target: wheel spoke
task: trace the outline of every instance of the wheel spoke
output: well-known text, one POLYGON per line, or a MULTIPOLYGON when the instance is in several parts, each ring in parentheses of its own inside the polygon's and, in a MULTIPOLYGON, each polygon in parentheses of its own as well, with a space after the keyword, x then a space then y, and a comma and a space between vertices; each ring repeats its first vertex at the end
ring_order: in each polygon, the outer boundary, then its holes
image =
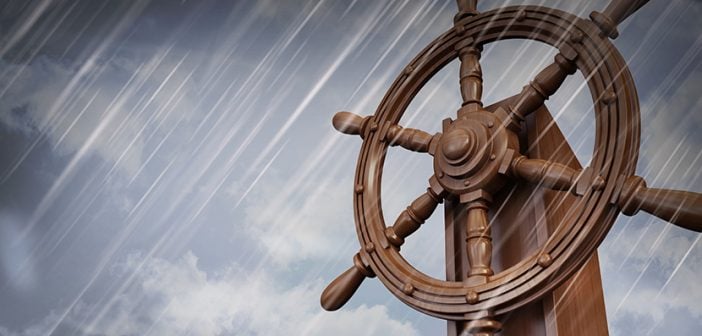
POLYGON ((375 274, 367 263, 364 262, 360 254, 358 252, 353 258, 354 265, 335 279, 326 287, 321 296, 320 301, 323 308, 328 311, 332 311, 337 310, 343 306, 353 295, 366 277, 375 277, 375 274))
POLYGON ((441 187, 433 176, 430 180, 430 186, 427 191, 412 202, 398 217, 393 225, 385 229, 385 234, 388 240, 395 248, 399 249, 404 243, 406 237, 417 231, 422 224, 430 217, 435 210, 438 204, 442 202, 444 197, 446 196, 446 192, 441 187))
POLYGON ((549 97, 555 93, 562 84, 567 76, 575 73, 577 67, 575 63, 577 56, 575 50, 565 44, 554 58, 554 62, 539 72, 531 83, 525 86, 521 92, 516 98, 512 104, 508 106, 510 116, 518 126, 524 120, 526 116, 537 110, 549 97))
POLYGON ((578 195, 582 195, 589 189, 599 190, 603 188, 605 184, 604 178, 594 174, 592 169, 577 170, 565 165, 555 162, 538 159, 529 159, 523 156, 519 156, 512 161, 511 168, 512 175, 537 185, 556 190, 569 190, 578 195))
POLYGON ((480 64, 481 48, 473 44, 473 38, 468 38, 456 45, 456 49, 459 55, 459 59, 461 63, 460 68, 460 83, 461 93, 463 101, 462 106, 458 113, 459 119, 466 113, 472 112, 480 109, 483 105, 481 100, 483 88, 482 70, 480 64))
MULTIPOLYGON (((473 112, 482 108, 482 96, 483 86, 482 71, 480 63, 480 59, 482 47, 475 44, 475 41, 471 36, 463 39, 453 47, 458 53, 458 57, 461 63, 460 68, 460 79, 459 79, 461 95, 463 100, 462 106, 458 112, 458 117, 461 118, 467 113, 473 112)), ((459 21, 464 18, 478 14, 477 9, 477 0, 457 0, 459 11, 454 18, 455 28, 458 34, 463 34, 464 30, 459 21)))
POLYGON ((702 194, 686 191, 648 188, 643 178, 636 176, 632 176, 626 180, 623 186, 622 191, 616 203, 624 214, 631 216, 642 210, 658 217, 680 227, 697 232, 702 232, 702 194))
POLYGON ((467 207, 466 246, 470 269, 467 275, 468 277, 479 276, 488 276, 493 275, 493 271, 491 267, 492 253, 492 242, 491 233, 488 216, 488 201, 484 198, 468 202, 467 207))
POLYGON ((410 128, 404 128, 398 125, 393 125, 388 131, 386 137, 390 146, 394 146, 398 145, 409 150, 419 152, 428 152, 433 155, 432 145, 432 141, 436 142, 441 135, 440 134, 432 135, 421 130, 410 128))
POLYGON ((603 13, 595 11, 590 14, 590 18, 598 27, 604 36, 607 36, 613 39, 617 38, 619 34, 617 28, 618 25, 648 2, 650 0, 612 0, 610 1, 603 13))
MULTIPOLYGON (((408 128, 404 128, 398 125, 394 125, 389 127, 385 136, 385 140, 388 140, 390 146, 400 146, 409 150, 419 152, 428 152, 433 155, 432 142, 436 142, 441 135, 440 133, 433 135, 418 129, 408 128)), ((364 139, 371 132, 377 130, 378 126, 372 120, 372 116, 363 117, 350 112, 341 111, 335 114, 332 121, 334 127, 341 133, 352 135, 358 135, 364 139)))

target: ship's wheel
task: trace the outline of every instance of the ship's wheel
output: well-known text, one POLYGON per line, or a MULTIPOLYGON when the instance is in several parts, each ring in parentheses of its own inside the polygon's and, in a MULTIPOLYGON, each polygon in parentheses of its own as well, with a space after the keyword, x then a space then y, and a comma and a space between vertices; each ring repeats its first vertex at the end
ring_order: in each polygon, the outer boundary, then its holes
POLYGON ((337 310, 351 297, 364 278, 376 276, 400 300, 419 311, 445 320, 470 321, 466 330, 477 335, 492 335, 502 328, 498 317, 542 297, 571 277, 591 256, 612 226, 619 212, 632 216, 641 209, 684 228, 702 232, 702 195, 689 192, 647 188, 643 179, 634 175, 639 148, 640 116, 635 85, 625 61, 609 39, 618 36, 616 26, 647 1, 613 1, 603 13, 593 12, 588 20, 556 9, 536 6, 505 7, 481 13, 476 12, 476 1, 459 1, 459 11, 454 20, 454 27, 432 42, 410 62, 388 91, 374 115, 363 117, 347 112, 338 112, 333 119, 334 128, 344 133, 360 135, 363 142, 356 169, 354 192, 355 221, 361 249, 353 258, 353 266, 331 283, 322 294, 321 303, 326 310, 337 310), (589 167, 579 170, 563 164, 529 157, 519 137, 528 116, 538 110, 548 98, 556 92, 567 76, 579 70, 584 75, 593 100, 596 126, 594 153, 589 167), (545 243, 528 257, 500 272, 494 272, 491 264, 492 246, 489 212, 495 194, 517 182, 528 183, 574 195, 577 200, 545 243), (465 251, 470 267, 461 281, 447 281, 431 277, 419 271, 401 256, 401 245, 431 216, 437 205, 447 198, 467 207, 465 251), (553 62, 539 73, 518 95, 487 107, 482 103, 482 72, 479 61, 483 45, 507 39, 527 39, 541 41, 559 50, 553 62), (429 178, 427 191, 412 202, 390 227, 385 225, 382 215, 380 193, 384 159, 390 145, 432 155, 434 174, 429 178), (460 89, 463 100, 454 119, 444 119, 442 132, 432 135, 420 130, 400 127, 398 123, 411 101, 429 79, 456 57, 460 60, 460 89))

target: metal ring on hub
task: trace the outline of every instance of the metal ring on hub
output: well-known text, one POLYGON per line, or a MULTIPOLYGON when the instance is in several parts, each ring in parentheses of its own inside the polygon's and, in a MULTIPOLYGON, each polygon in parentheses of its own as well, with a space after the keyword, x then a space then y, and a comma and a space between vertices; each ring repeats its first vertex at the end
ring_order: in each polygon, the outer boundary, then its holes
POLYGON ((550 263, 537 263, 540 253, 536 253, 507 269, 488 278, 486 283, 472 285, 461 282, 444 281, 427 276, 410 265, 394 248, 390 247, 384 233, 385 225, 380 204, 381 174, 388 144, 384 141, 381 130, 372 131, 365 137, 360 154, 355 179, 357 185, 364 185, 364 192, 355 194, 354 205, 356 225, 361 246, 377 246, 378 248, 361 251, 361 257, 368 262, 373 271, 387 288, 401 300, 415 309, 436 317, 451 320, 466 320, 479 318, 480 312, 488 310, 500 315, 527 304, 550 292, 565 281, 587 261, 613 224, 618 213, 617 208, 609 203, 618 190, 621 176, 632 176, 636 167, 640 127, 638 102, 632 77, 621 55, 592 22, 555 9, 533 6, 516 6, 503 8, 465 18, 457 23, 458 30, 451 29, 431 43, 408 65, 407 70, 393 84, 373 117, 378 125, 396 125, 411 101, 429 79, 457 56, 454 46, 463 39, 473 38, 478 45, 509 39, 533 39, 558 48, 572 48, 578 55, 577 66, 587 80, 594 104, 596 123, 595 147, 591 166, 607 183, 601 191, 590 190, 583 196, 542 248, 540 252, 549 254, 550 263), (569 39, 572 33, 578 35, 578 39, 569 39), (609 97, 603 102, 602 96, 609 97))

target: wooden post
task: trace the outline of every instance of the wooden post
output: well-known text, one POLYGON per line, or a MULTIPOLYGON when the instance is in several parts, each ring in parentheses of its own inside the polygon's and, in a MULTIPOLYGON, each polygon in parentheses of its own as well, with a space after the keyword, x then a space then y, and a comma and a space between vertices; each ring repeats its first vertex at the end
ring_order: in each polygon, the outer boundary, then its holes
MULTIPOLYGON (((499 336, 595 336, 608 335, 605 308, 598 259, 596 253, 576 275, 553 293, 536 302, 521 308, 501 318, 503 329, 499 336)), ((493 243, 493 267, 495 272, 500 272, 538 250, 558 224, 558 220, 574 201, 574 196, 566 192, 549 190, 530 183, 521 183, 496 195, 492 209, 501 209, 490 214, 493 243)), ((528 152, 530 158, 556 162, 577 170, 581 169, 575 156, 561 133, 555 125, 548 110, 543 105, 526 118, 528 134, 524 131, 522 136, 532 149, 528 152)), ((461 281, 470 267, 466 253, 465 233, 466 207, 457 201, 446 200, 445 205, 446 252, 447 280, 461 281)), ((465 327, 465 322, 448 321, 448 336, 458 336, 465 327)), ((507 101, 488 107, 490 111, 507 101)))

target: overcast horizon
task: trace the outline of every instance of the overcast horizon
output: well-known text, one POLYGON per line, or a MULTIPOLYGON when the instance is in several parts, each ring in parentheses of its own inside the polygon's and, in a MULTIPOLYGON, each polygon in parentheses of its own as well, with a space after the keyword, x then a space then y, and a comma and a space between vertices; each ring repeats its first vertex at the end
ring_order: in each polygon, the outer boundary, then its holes
MULTIPOLYGON (((457 4, 453 0, 255 1, 116 1, 0 0, 0 303, 0 336, 61 335, 323 335, 443 335, 446 323, 403 306, 377 279, 366 280, 352 299, 339 312, 323 312, 318 298, 325 286, 348 267, 358 246, 352 208, 353 179, 361 138, 338 134, 330 124, 334 112, 346 110, 362 115, 372 115, 390 85, 410 60, 438 35, 451 28, 457 4)), ((637 171, 651 186, 702 193, 702 0, 653 0, 620 26, 620 37, 613 41, 628 63, 636 83, 641 107, 641 149, 637 171)), ((695 334, 702 329, 702 250, 697 233, 686 231, 644 213, 631 217, 621 215, 598 250, 611 335, 695 334)), ((554 57, 557 50, 534 41, 512 40, 489 44, 482 53, 486 105, 514 94, 554 57)), ((563 87, 547 104, 583 167, 592 157, 595 131, 591 97, 579 72, 567 79, 563 87)), ((392 148, 386 160, 382 187, 384 216, 389 223, 425 188, 433 163, 428 156, 392 148)), ((441 120, 453 114, 460 103, 457 61, 436 74, 413 101, 400 124, 434 133, 441 129, 441 120)), ((420 270, 437 278, 444 278, 442 210, 438 211, 403 247, 403 255, 420 270)), ((534 4, 563 9, 584 18, 593 10, 603 11, 607 1, 542 1, 478 1, 481 12, 512 4, 534 4)))

